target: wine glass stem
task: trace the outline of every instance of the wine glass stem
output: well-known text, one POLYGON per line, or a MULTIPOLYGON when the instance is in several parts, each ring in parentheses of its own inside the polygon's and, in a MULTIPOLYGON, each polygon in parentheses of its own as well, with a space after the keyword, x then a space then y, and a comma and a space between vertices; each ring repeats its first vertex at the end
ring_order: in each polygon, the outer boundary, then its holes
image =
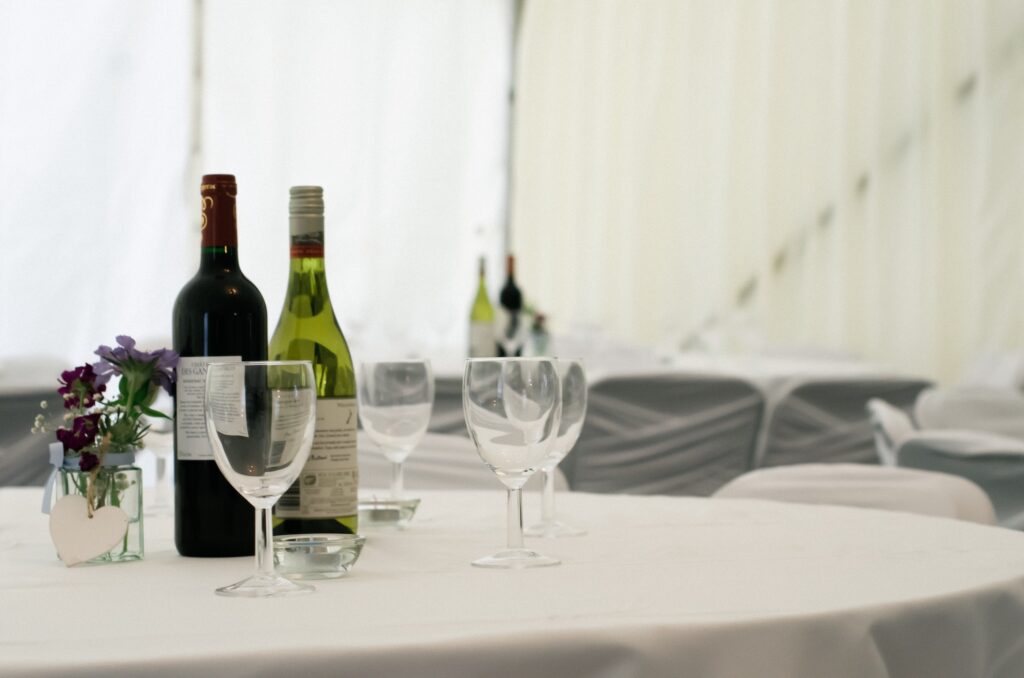
POLYGON ((269 576, 274 576, 271 510, 270 508, 257 508, 255 521, 255 549, 257 573, 269 576))
POLYGON ((508 505, 507 518, 508 522, 507 533, 507 546, 509 550, 524 548, 523 535, 523 525, 521 495, 521 489, 508 489, 508 505))
POLYGON ((392 500, 400 500, 404 491, 403 468, 402 462, 392 462, 392 471, 390 491, 392 500))
POLYGON ((542 522, 548 524, 553 523, 555 519, 555 481, 554 469, 542 471, 544 476, 542 499, 542 522))

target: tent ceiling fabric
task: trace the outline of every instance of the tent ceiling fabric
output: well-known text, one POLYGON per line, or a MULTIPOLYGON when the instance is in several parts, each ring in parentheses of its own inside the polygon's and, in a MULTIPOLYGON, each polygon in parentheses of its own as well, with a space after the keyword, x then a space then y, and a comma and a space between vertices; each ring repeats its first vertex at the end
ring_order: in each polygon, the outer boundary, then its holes
MULTIPOLYGON (((442 3, 388 2, 151 1, 115 0, 81 4, 43 0, 31 3, 0 3, 0 185, 0 247, 5 253, 0 275, 5 318, 31 318, 31 323, 0 322, 0 383, 35 353, 68 362, 85 360, 97 345, 125 332, 153 342, 169 342, 171 309, 177 291, 197 269, 199 249, 198 177, 205 172, 231 172, 237 175, 241 267, 265 294, 272 331, 283 302, 287 272, 288 186, 313 183, 325 186, 329 280, 338 317, 359 360, 407 354, 463 356, 478 255, 488 254, 496 290, 505 229, 512 10, 507 0, 454 0, 442 3)), ((50 384, 57 372, 42 374, 50 384)))
POLYGON ((715 325, 730 331, 733 351, 785 344, 826 345, 942 378, 955 377, 968 357, 979 350, 1024 345, 1024 232, 1019 223, 1024 204, 1024 4, 991 0, 976 3, 803 1, 719 2, 656 0, 649 2, 567 0, 559 3, 527 2, 518 63, 512 241, 520 257, 521 279, 533 302, 549 312, 556 329, 602 325, 623 339, 676 347, 695 331, 715 325))

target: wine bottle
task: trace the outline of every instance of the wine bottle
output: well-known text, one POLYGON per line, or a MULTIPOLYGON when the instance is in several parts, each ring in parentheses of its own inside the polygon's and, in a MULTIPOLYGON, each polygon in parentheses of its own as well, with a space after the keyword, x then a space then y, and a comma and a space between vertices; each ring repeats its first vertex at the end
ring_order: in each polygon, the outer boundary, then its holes
POLYGON ((173 347, 181 356, 177 371, 174 445, 175 467, 175 538, 177 549, 184 556, 214 557, 253 555, 254 527, 252 507, 226 480, 215 463, 205 424, 204 403, 206 366, 212 361, 238 361, 265 360, 267 353, 267 315, 264 301, 258 289, 241 272, 238 260, 236 210, 237 185, 233 175, 204 175, 201 182, 202 230, 199 272, 179 291, 173 310, 173 347))
POLYGON ((485 277, 486 272, 484 256, 479 258, 479 279, 477 291, 471 310, 470 321, 469 357, 494 357, 495 351, 494 310, 488 296, 485 277))
POLYGON ((276 360, 307 360, 312 362, 317 384, 317 416, 313 445, 309 460, 295 483, 281 498, 275 507, 274 534, 355 533, 357 529, 358 493, 356 384, 353 363, 347 343, 334 314, 326 280, 324 254, 324 208, 322 187, 297 186, 290 189, 289 219, 291 240, 289 281, 283 309, 270 343, 270 356, 276 360))
POLYGON ((522 294, 515 281, 515 264, 514 255, 507 255, 506 280, 499 296, 499 303, 503 310, 503 317, 497 349, 499 356, 520 356, 522 352, 523 334, 520 326, 523 303, 522 294))

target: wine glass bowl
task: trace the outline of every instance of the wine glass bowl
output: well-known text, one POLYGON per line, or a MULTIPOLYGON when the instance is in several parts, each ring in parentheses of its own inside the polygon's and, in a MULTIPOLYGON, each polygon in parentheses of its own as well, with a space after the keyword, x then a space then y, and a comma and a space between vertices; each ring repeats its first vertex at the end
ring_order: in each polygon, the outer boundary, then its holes
POLYGON ((219 595, 254 597, 274 596, 313 591, 311 586, 290 581, 274 572, 270 509, 298 477, 310 453, 316 420, 316 390, 312 366, 308 361, 215 362, 208 365, 204 404, 207 429, 216 464, 225 478, 256 510, 256 573, 247 579, 216 590, 219 595))
POLYGON ((544 484, 542 502, 542 521, 526 530, 526 535, 549 537, 578 536, 585 534, 584 530, 566 524, 556 519, 554 504, 554 477, 555 469, 574 447, 579 437, 585 416, 587 404, 587 385, 584 367, 580 359, 555 359, 561 386, 561 403, 562 407, 557 436, 540 468, 544 476, 544 484))
POLYGON ((547 458, 558 431, 561 408, 560 381, 553 361, 541 358, 468 359, 464 372, 463 405, 467 428, 481 458, 508 490, 508 544, 506 550, 474 561, 473 565, 484 567, 518 568, 559 564, 557 560, 539 554, 523 547, 522 532, 521 488, 547 458))
POLYGON ((408 360, 384 362, 365 362, 360 365, 358 383, 360 419, 368 437, 375 442, 383 455, 392 465, 390 499, 364 498, 360 500, 360 521, 368 525, 386 525, 404 528, 412 518, 420 500, 404 497, 403 463, 421 441, 428 427, 434 401, 434 380, 429 360, 408 360))

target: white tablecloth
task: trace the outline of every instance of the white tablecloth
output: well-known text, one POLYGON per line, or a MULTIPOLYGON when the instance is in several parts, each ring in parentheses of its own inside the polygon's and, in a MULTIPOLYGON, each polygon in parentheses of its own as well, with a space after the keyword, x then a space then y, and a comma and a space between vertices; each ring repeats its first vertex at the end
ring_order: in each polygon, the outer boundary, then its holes
POLYGON ((564 494, 560 503, 564 519, 589 527, 589 537, 530 543, 564 560, 560 567, 520 571, 478 570, 468 561, 502 545, 504 498, 497 486, 493 492, 423 493, 422 511, 408 532, 371 532, 364 556, 348 579, 320 584, 311 596, 268 600, 227 599, 213 595, 213 589, 249 573, 249 559, 182 559, 173 552, 168 518, 147 522, 148 559, 137 563, 68 569, 56 562, 38 506, 39 490, 0 489, 0 674, 179 676, 183 675, 410 676, 698 676, 705 678, 1021 677, 1024 671, 1024 534, 957 521, 859 509, 733 500, 564 494))

